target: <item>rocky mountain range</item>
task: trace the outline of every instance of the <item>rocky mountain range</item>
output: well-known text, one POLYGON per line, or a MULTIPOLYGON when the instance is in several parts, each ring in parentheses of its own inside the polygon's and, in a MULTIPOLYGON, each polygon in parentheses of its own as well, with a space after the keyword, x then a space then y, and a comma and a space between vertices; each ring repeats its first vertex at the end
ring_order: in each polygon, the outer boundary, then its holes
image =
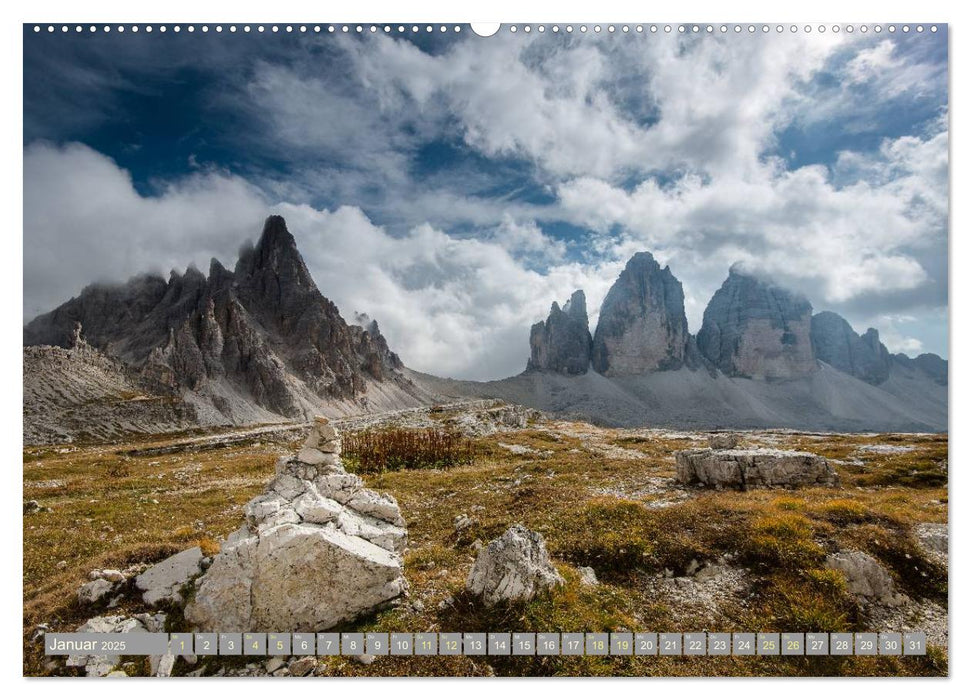
MULTIPOLYGON (((142 386, 154 387, 153 397, 165 393, 184 403, 198 425, 244 424, 285 419, 307 419, 317 414, 346 414, 419 405, 430 400, 429 394, 409 379, 399 357, 390 350, 375 321, 359 326, 346 323, 336 306, 319 292, 282 217, 269 216, 257 243, 244 245, 232 272, 213 258, 207 276, 191 266, 183 274, 173 271, 167 280, 157 275, 140 275, 122 284, 91 284, 74 298, 24 326, 25 356, 30 347, 76 348, 79 338, 103 361, 116 362, 142 386)), ((43 395, 25 395, 25 407, 32 400, 43 406, 43 395)), ((77 364, 95 355, 75 352, 72 361, 77 364)), ((25 385, 37 380, 25 371, 25 385)))
POLYGON ((529 329, 530 354, 524 374, 493 382, 453 381, 410 371, 389 347, 376 322, 359 313, 350 324, 316 286, 282 217, 270 216, 257 243, 243 246, 233 271, 212 259, 207 276, 191 266, 182 274, 136 276, 124 284, 98 283, 24 327, 24 436, 30 443, 113 437, 126 432, 162 432, 197 427, 307 420, 314 415, 349 415, 426 405, 447 396, 496 398, 605 425, 927 431, 947 430, 947 361, 930 353, 913 358, 888 352, 874 328, 858 335, 846 320, 829 310, 814 314, 810 301, 737 264, 710 300, 697 336, 689 333, 681 282, 647 252, 634 254, 603 300, 596 327, 591 333, 584 291, 576 290, 562 307, 554 301, 547 318, 529 329))
POLYGON ((929 353, 913 358, 890 354, 873 328, 859 336, 845 319, 830 311, 814 314, 810 300, 736 264, 709 302, 697 337, 688 332, 682 285, 667 266, 662 268, 649 252, 635 253, 605 297, 594 333, 589 333, 584 292, 576 291, 567 307, 580 310, 570 313, 554 304, 548 319, 533 326, 530 338, 531 356, 524 374, 494 382, 460 382, 424 376, 425 385, 445 393, 499 398, 603 424, 625 426, 653 425, 758 428, 771 427, 828 430, 932 431, 947 430, 947 361, 929 353))

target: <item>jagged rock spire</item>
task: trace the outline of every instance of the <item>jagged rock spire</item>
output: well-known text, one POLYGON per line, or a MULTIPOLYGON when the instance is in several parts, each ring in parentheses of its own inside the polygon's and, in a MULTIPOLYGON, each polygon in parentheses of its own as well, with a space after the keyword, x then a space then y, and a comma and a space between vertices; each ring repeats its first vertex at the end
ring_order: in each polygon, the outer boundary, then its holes
POLYGON ((530 336, 531 355, 527 367, 527 371, 547 371, 571 375, 583 374, 588 370, 590 362, 590 353, 592 340, 589 330, 585 296, 583 290, 576 290, 562 308, 554 301, 547 319, 532 326, 530 336))
POLYGON ((667 267, 662 268, 649 252, 639 252, 632 257, 608 293, 601 308, 598 324, 593 339, 592 365, 595 370, 608 376, 636 375, 658 370, 677 369, 685 364, 689 337, 684 307, 684 296, 681 284, 667 267))

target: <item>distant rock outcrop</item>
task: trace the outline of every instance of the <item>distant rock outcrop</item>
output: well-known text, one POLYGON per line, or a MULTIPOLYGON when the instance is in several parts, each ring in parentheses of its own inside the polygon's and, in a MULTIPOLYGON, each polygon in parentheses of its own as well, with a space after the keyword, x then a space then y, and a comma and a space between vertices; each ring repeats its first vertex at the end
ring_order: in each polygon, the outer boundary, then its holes
POLYGON ((369 384, 380 382, 389 384, 382 397, 399 396, 405 401, 421 393, 402 373, 403 366, 372 321, 365 328, 347 324, 334 304, 319 292, 282 217, 269 216, 257 245, 246 244, 232 273, 213 259, 208 277, 192 266, 182 275, 173 271, 168 280, 152 275, 139 276, 124 284, 92 284, 60 307, 31 321, 24 329, 24 346, 46 345, 71 347, 74 325, 82 323, 87 342, 157 383, 183 395, 189 391, 202 421, 211 413, 230 423, 258 422, 276 416, 307 418, 319 412, 325 403, 365 402, 369 384))
POLYGON ((909 372, 918 372, 928 377, 937 384, 943 386, 948 386, 948 361, 933 353, 920 354, 915 358, 911 358, 901 352, 892 356, 893 361, 900 367, 909 372))
POLYGON ((878 331, 872 328, 868 329, 862 336, 857 334, 845 319, 833 312, 825 311, 812 315, 811 326, 811 336, 813 349, 817 359, 871 384, 877 385, 889 379, 891 366, 891 357, 885 346, 880 341, 878 331))
POLYGON ((87 440, 112 440, 131 433, 158 433, 183 430, 206 424, 193 406, 183 401, 173 387, 137 371, 89 345, 83 338, 83 329, 77 323, 66 338, 67 347, 43 346, 23 348, 23 437, 25 444, 49 444, 87 440))
POLYGON ((812 307, 808 300, 743 270, 735 264, 726 280, 710 301, 704 314, 702 327, 697 337, 697 345, 702 354, 726 375, 759 379, 790 379, 808 375, 817 369, 810 335, 812 307))
POLYGON ((557 303, 553 302, 548 318, 533 325, 530 334, 530 344, 531 354, 526 371, 547 371, 570 375, 584 374, 590 365, 592 339, 589 329, 585 295, 582 290, 576 290, 561 310, 557 303))
POLYGON ((682 286, 667 266, 662 269, 650 253, 640 252, 632 257, 608 293, 601 307, 598 323, 593 340, 592 363, 594 370, 606 376, 621 376, 642 374, 653 371, 678 369, 684 365, 688 351, 689 336, 684 308, 684 296, 682 286))
POLYGON ((765 449, 701 449, 676 452, 677 481, 686 484, 698 484, 711 488, 733 488, 741 490, 756 488, 813 486, 834 486, 839 484, 839 478, 826 459, 813 453, 765 449))

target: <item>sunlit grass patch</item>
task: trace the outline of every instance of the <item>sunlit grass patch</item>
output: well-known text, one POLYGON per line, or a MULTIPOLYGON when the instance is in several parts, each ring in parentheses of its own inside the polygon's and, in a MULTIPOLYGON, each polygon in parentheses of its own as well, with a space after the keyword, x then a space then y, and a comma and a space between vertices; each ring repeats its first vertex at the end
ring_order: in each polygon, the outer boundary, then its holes
MULTIPOLYGON (((399 605, 342 626, 344 630, 413 631, 726 631, 866 630, 869 623, 857 602, 846 593, 843 575, 825 568, 825 555, 843 549, 860 549, 876 557, 910 598, 946 603, 946 569, 927 560, 910 533, 917 522, 947 522, 947 485, 899 484, 888 476, 904 465, 930 459, 946 477, 947 436, 887 439, 883 436, 771 434, 771 443, 782 449, 804 449, 848 462, 835 464, 844 487, 716 492, 675 484, 673 450, 704 443, 704 433, 672 437, 666 433, 597 428, 578 423, 541 424, 475 438, 475 461, 451 467, 362 473, 365 485, 394 495, 408 524, 409 547, 403 563, 411 594, 399 605), (566 584, 530 602, 488 609, 462 592, 476 554, 475 539, 486 544, 517 522, 540 532, 566 584), (715 607, 685 612, 675 590, 694 590, 703 577, 690 574, 708 565, 728 572, 741 586, 715 607), (905 453, 859 452, 860 446, 886 443, 917 448, 905 453), (576 567, 592 565, 601 583, 594 587, 580 586, 576 567), (644 458, 607 458, 611 445, 637 450, 644 458), (527 447, 550 455, 515 454, 499 442, 527 447), (458 533, 453 522, 462 513, 473 522, 458 533)), ((272 478, 276 457, 295 451, 301 440, 261 440, 210 449, 126 457, 120 453, 168 444, 161 439, 129 445, 32 448, 25 450, 24 499, 36 499, 51 511, 24 516, 24 634, 42 620, 61 630, 72 629, 96 612, 73 605, 77 588, 91 569, 153 563, 198 543, 208 556, 218 552, 219 540, 241 525, 243 505, 272 478), (106 478, 119 461, 124 461, 128 474, 106 478)), ((458 657, 384 658, 367 667, 342 657, 320 659, 323 675, 939 675, 947 672, 947 653, 932 646, 926 658, 651 658, 586 657, 482 659, 458 657)), ((26 671, 43 672, 43 648, 27 645, 26 671)), ((134 596, 122 602, 122 615, 141 611, 134 596)), ((758 443, 760 433, 745 436, 758 443)))

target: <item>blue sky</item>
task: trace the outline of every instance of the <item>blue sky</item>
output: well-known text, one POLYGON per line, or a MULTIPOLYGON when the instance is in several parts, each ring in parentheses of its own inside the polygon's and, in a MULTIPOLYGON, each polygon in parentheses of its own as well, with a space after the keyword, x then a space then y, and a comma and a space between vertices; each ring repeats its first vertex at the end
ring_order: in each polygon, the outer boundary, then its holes
POLYGON ((648 249, 684 283, 690 328, 697 332, 705 304, 738 260, 809 296, 815 309, 841 312, 860 332, 874 325, 892 351, 947 353, 947 32, 718 35, 501 33, 485 40, 465 31, 409 36, 207 32, 38 34, 24 27, 25 319, 55 306, 94 280, 121 280, 139 272, 206 267, 212 255, 232 265, 240 243, 257 235, 263 218, 272 211, 284 214, 320 287, 350 319, 357 310, 377 318, 394 348, 416 369, 482 380, 520 372, 528 355, 528 327, 576 288, 585 289, 594 319, 603 296, 631 253, 648 249))

